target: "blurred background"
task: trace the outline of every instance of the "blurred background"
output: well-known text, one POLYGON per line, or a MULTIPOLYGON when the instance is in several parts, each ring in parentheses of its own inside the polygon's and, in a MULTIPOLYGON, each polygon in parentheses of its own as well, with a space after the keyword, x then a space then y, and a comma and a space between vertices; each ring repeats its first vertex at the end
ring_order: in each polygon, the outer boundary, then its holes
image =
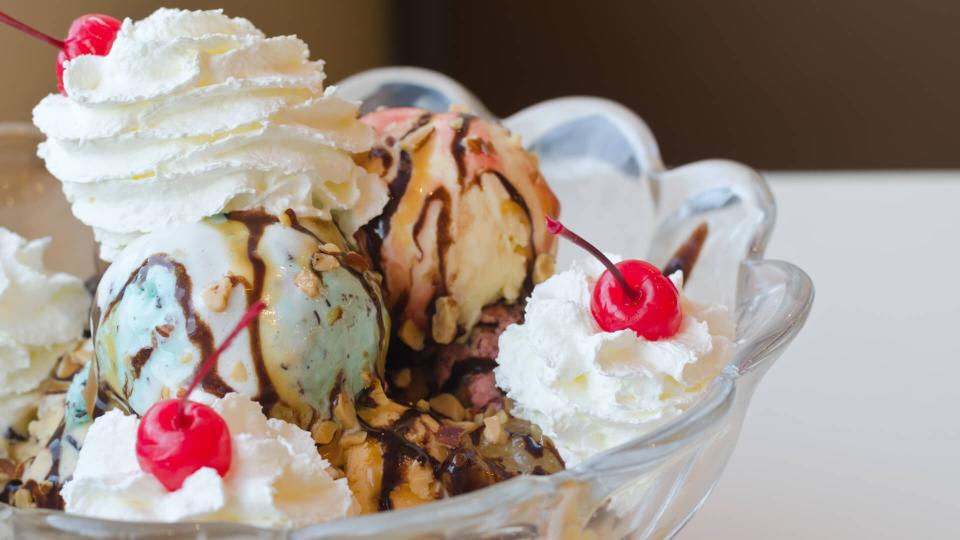
MULTIPOLYGON (((189 8, 224 8, 231 15, 248 17, 268 35, 297 34, 310 44, 314 57, 325 58, 331 83, 362 69, 391 64, 419 65, 443 71, 470 87, 496 113, 505 116, 535 102, 557 96, 585 94, 614 98, 639 112, 657 134, 666 162, 677 164, 710 157, 728 157, 766 169, 823 169, 944 168, 960 166, 960 153, 955 149, 960 111, 960 68, 952 59, 960 48, 960 1, 926 0, 920 2, 743 0, 664 2, 604 1, 587 6, 584 2, 524 2, 497 0, 478 2, 355 0, 348 2, 327 1, 189 0, 161 2, 143 0, 27 1, 0 0, 0 8, 54 35, 63 34, 74 16, 91 11, 140 18, 162 5, 189 8)), ((55 86, 53 49, 13 30, 0 32, 0 65, 6 83, 0 91, 0 120, 29 120, 33 105, 55 86)))

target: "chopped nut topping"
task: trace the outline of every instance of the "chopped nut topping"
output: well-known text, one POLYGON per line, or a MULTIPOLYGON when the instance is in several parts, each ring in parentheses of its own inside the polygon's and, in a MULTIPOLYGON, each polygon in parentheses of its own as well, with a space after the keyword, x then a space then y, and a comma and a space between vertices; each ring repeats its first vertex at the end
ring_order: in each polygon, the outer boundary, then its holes
POLYGON ((455 299, 451 296, 444 296, 437 299, 435 303, 436 310, 432 320, 432 334, 433 338, 437 343, 444 344, 448 344, 452 342, 456 335, 459 315, 459 307, 455 299))
POLYGON ((483 436, 485 441, 491 444, 498 444, 506 441, 506 433, 502 425, 498 416, 491 416, 483 420, 484 427, 483 436))
POLYGON ((319 279, 314 273, 308 270, 302 270, 295 276, 294 283, 300 289, 310 298, 315 298, 320 294, 321 290, 319 279))
POLYGON ((404 343, 413 349, 418 351, 423 350, 424 347, 425 335, 412 320, 409 319, 404 322, 399 331, 399 337, 404 343))
POLYGON ((541 283, 550 277, 555 273, 555 260, 553 256, 547 253, 539 253, 536 259, 533 270, 533 283, 537 284, 541 283))
POLYGON ((463 406, 457 398, 451 394, 447 393, 442 393, 430 399, 429 402, 432 410, 455 421, 460 421, 464 419, 466 412, 463 406))
POLYGON ((341 319, 343 315, 343 308, 339 305, 338 305, 331 308, 327 313, 327 321, 329 325, 332 325, 341 319))
POLYGON ((458 131, 462 128, 464 124, 464 120, 462 116, 456 116, 450 123, 450 127, 458 131))
POLYGON ((422 415, 421 419, 424 424, 431 432, 435 432, 440 431, 441 427, 439 423, 436 419, 429 415, 422 415))
POLYGON ((53 456, 49 449, 44 448, 36 455, 24 471, 20 479, 25 482, 31 480, 41 482, 49 476, 54 465, 53 456))
POLYGON ((281 212, 278 216, 278 220, 281 225, 285 227, 289 227, 293 224, 290 215, 286 212, 281 212))
POLYGON ((372 400, 379 406, 385 406, 390 404, 390 399, 386 395, 379 381, 377 381, 374 385, 369 394, 372 400))
POLYGON ((34 506, 34 502, 31 495, 28 490, 24 489, 19 489, 14 493, 13 506, 20 508, 30 508, 34 506))
POLYGON ((409 152, 414 152, 424 145, 433 133, 435 129, 434 126, 428 124, 419 128, 405 137, 401 142, 401 147, 409 152))
POLYGON ((320 250, 327 254, 334 255, 338 255, 342 253, 341 249, 338 245, 328 242, 323 244, 320 248, 320 250))
POLYGON ((311 434, 315 442, 322 445, 329 444, 333 439, 339 427, 336 422, 327 420, 325 421, 317 421, 311 428, 311 434))
POLYGON ((229 276, 225 276, 218 281, 208 286, 201 294, 202 299, 209 309, 215 312, 223 312, 226 308, 233 285, 229 276))
POLYGON ((430 406, 429 402, 424 399, 419 399, 415 405, 416 409, 422 412, 430 412, 430 406))
POLYGON ((467 434, 471 433, 479 428, 482 424, 474 422, 464 421, 456 421, 448 419, 445 419, 442 421, 444 426, 452 427, 457 428, 461 430, 467 434))
POLYGON ((324 272, 338 268, 340 264, 338 260, 335 256, 319 251, 311 256, 311 267, 318 272, 324 272))
POLYGON ((346 392, 342 391, 336 399, 334 410, 334 416, 346 430, 355 428, 358 422, 355 408, 352 400, 346 392))
POLYGON ((465 432, 464 430, 453 426, 444 425, 444 426, 438 428, 437 433, 437 441, 444 446, 448 448, 456 448, 460 442, 460 438, 465 432))
POLYGON ((242 362, 238 361, 233 364, 230 373, 231 379, 237 382, 243 382, 247 381, 248 377, 248 372, 245 366, 242 362))
POLYGON ((155 327, 155 330, 158 335, 164 338, 167 338, 171 335, 175 328, 173 324, 166 323, 168 324, 159 325, 155 327))
POLYGON ((395 386, 402 389, 408 387, 412 381, 412 374, 410 368, 404 368, 399 371, 395 373, 393 377, 393 381, 395 386))
POLYGON ((281 402, 274 404, 269 413, 270 417, 279 419, 294 424, 298 424, 295 411, 287 404, 281 402))
POLYGON ((359 445, 366 441, 367 435, 366 431, 355 431, 357 432, 346 433, 340 437, 340 445, 344 449, 359 445))

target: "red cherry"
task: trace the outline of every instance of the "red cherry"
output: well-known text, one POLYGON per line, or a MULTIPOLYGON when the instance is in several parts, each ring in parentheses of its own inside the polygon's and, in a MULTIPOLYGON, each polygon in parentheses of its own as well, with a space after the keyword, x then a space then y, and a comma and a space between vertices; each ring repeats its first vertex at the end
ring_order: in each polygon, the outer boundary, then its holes
POLYGON ((0 21, 59 48, 56 70, 59 90, 66 96, 62 78, 64 62, 82 55, 90 54, 103 56, 109 53, 122 23, 113 17, 101 14, 88 14, 75 19, 69 28, 66 40, 61 41, 23 23, 0 11, 0 21))
POLYGON ((57 57, 56 69, 58 82, 58 89, 66 96, 66 92, 63 83, 64 63, 79 56, 91 54, 93 55, 106 56, 110 51, 121 26, 121 21, 107 15, 99 14, 87 14, 75 19, 70 26, 63 46, 57 57))
POLYGON ((591 312, 599 327, 607 332, 629 329, 648 340, 654 341, 675 335, 682 321, 679 292, 673 282, 654 266, 646 262, 637 260, 627 260, 614 265, 601 251, 578 235, 567 229, 559 222, 547 216, 547 228, 552 233, 566 238, 587 251, 601 262, 607 269, 599 278, 593 290, 591 305, 591 312))
POLYGON ((631 296, 609 270, 605 271, 596 283, 592 296, 591 312, 601 329, 608 332, 630 329, 639 335, 651 341, 662 339, 676 334, 682 321, 679 292, 673 282, 662 274, 658 268, 646 262, 637 260, 626 260, 615 265, 637 296, 631 296))
POLYGON ((154 404, 142 418, 137 435, 136 453, 139 464, 144 471, 153 475, 170 491, 178 490, 187 478, 200 468, 211 467, 223 477, 230 469, 232 453, 230 432, 226 423, 215 410, 204 404, 188 401, 181 415, 179 399, 167 399, 154 404))
POLYGON ((212 467, 223 477, 228 471, 232 460, 231 436, 226 422, 211 407, 186 399, 212 368, 220 354, 227 349, 240 332, 252 323, 266 305, 261 301, 257 301, 247 311, 217 349, 197 368, 192 381, 180 400, 170 399, 154 403, 141 420, 137 435, 136 451, 138 462, 143 470, 154 475, 170 492, 179 489, 186 478, 203 467, 212 467))

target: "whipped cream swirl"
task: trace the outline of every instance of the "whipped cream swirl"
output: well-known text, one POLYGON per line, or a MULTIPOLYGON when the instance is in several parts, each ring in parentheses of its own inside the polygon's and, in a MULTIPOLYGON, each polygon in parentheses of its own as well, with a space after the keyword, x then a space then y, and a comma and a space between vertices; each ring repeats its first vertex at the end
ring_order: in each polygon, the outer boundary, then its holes
POLYGON ((133 521, 222 521, 269 527, 298 527, 356 514, 360 509, 344 478, 334 479, 329 463, 318 453, 310 433, 281 420, 265 418, 260 405, 238 394, 232 393, 221 399, 212 399, 211 405, 225 420, 230 430, 233 452, 231 467, 226 476, 221 478, 213 468, 201 468, 186 479, 180 489, 170 492, 154 477, 140 468, 135 452, 139 419, 114 409, 97 418, 87 433, 72 479, 65 484, 61 493, 68 512, 109 519, 133 521))
MULTIPOLYGON (((88 316, 91 299, 81 280, 69 274, 50 272, 43 263, 44 254, 50 243, 50 238, 29 241, 4 228, 0 228, 0 432, 7 433, 11 428, 21 435, 25 435, 26 424, 40 400, 38 388, 50 373, 60 355, 74 347, 82 335, 88 316)), ((7 453, 6 438, 0 438, 0 457, 7 453)))
POLYGON ((367 151, 373 143, 373 131, 358 120, 358 105, 336 97, 331 88, 324 90, 323 61, 310 61, 307 44, 293 36, 267 37, 244 18, 229 18, 220 11, 192 11, 160 9, 142 21, 125 20, 108 56, 80 56, 65 64, 64 83, 68 95, 50 94, 34 108, 34 122, 47 137, 38 152, 53 175, 60 179, 75 216, 94 229, 104 260, 112 260, 121 248, 138 235, 179 223, 192 222, 223 212, 261 207, 273 214, 292 207, 299 215, 338 219, 348 234, 380 212, 388 197, 383 181, 354 164, 353 155, 367 151))
MULTIPOLYGON (((726 306, 699 305, 682 296, 683 321, 678 332, 668 339, 649 341, 628 330, 607 333, 598 327, 590 311, 591 291, 604 268, 598 261, 576 262, 571 269, 556 275, 536 286, 526 306, 525 323, 507 328, 500 338, 498 364, 495 373, 497 383, 514 402, 512 413, 536 424, 552 439, 569 467, 595 454, 638 437, 679 413, 721 371, 732 351, 734 323, 726 306)), ((679 286, 683 276, 678 271, 670 278, 679 286)))

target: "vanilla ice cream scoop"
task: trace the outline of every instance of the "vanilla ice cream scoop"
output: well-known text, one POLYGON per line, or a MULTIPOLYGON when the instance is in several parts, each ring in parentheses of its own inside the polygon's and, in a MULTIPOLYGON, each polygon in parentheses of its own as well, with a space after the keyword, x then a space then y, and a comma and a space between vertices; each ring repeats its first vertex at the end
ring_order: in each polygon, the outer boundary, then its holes
POLYGON ((82 55, 64 64, 64 84, 68 95, 50 94, 34 108, 33 121, 48 138, 38 149, 50 172, 61 181, 75 216, 93 228, 104 260, 114 261, 122 247, 141 234, 199 220, 222 212, 263 208, 274 214, 291 207, 304 217, 336 218, 349 233, 380 212, 387 199, 383 181, 354 164, 353 155, 367 151, 373 143, 373 130, 359 121, 357 104, 340 99, 324 86, 323 61, 310 61, 308 45, 294 36, 267 37, 244 18, 229 18, 220 11, 194 11, 160 9, 141 21, 124 20, 108 55, 82 55))
POLYGON ((469 331, 479 319, 483 306, 505 300, 510 303, 520 300, 538 278, 551 272, 557 240, 545 230, 544 215, 556 216, 560 205, 538 170, 537 160, 502 125, 467 114, 429 112, 414 108, 384 109, 364 116, 362 120, 375 128, 378 142, 366 159, 366 169, 379 174, 388 184, 391 198, 383 213, 362 230, 360 236, 384 273, 386 290, 400 339, 418 351, 431 341, 444 344, 469 331))
POLYGON ((160 399, 178 396, 188 384, 197 365, 214 351, 250 305, 261 298, 268 307, 219 359, 214 369, 202 382, 202 391, 219 397, 234 391, 259 401, 267 413, 306 428, 331 416, 332 398, 342 390, 353 396, 365 388, 371 379, 381 376, 389 331, 389 317, 383 307, 379 287, 362 256, 349 250, 337 228, 328 221, 298 218, 291 210, 277 217, 260 212, 233 213, 148 234, 131 243, 103 275, 95 299, 93 336, 99 388, 108 388, 119 402, 140 415, 160 399))

